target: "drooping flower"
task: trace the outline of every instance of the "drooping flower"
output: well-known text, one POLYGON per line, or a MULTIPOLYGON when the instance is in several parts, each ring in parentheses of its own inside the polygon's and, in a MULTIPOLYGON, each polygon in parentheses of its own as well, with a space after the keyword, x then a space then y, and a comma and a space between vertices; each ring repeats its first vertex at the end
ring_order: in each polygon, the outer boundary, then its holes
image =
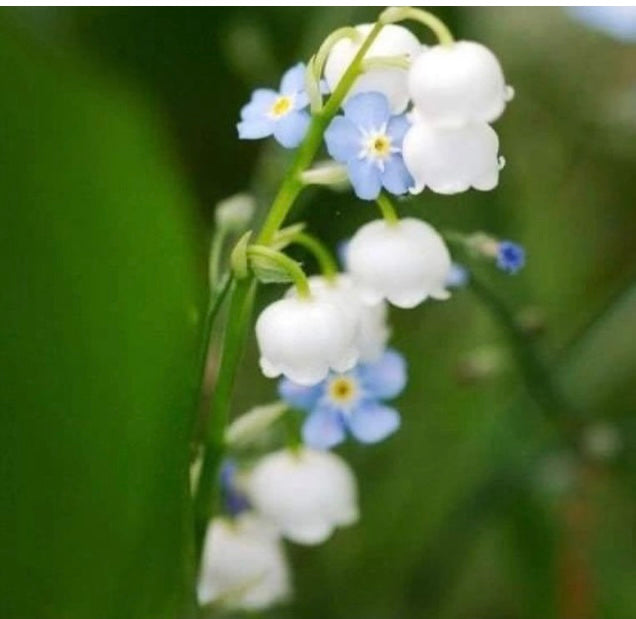
POLYGON ((348 174, 356 195, 361 199, 370 200, 377 198, 382 188, 393 194, 405 194, 413 182, 402 158, 402 141, 409 127, 409 123, 405 115, 392 116, 386 96, 378 92, 360 93, 352 98, 343 105, 344 115, 335 117, 325 132, 325 140, 328 152, 335 160, 347 165, 348 174))
POLYGON ((417 119, 405 135, 402 152, 405 164, 414 180, 414 185, 410 189, 412 193, 419 193, 427 187, 436 193, 445 194, 452 194, 466 191, 472 187, 482 191, 492 190, 498 183, 501 161, 498 157, 499 141, 497 134, 490 126, 484 123, 475 123, 456 128, 437 128, 417 119))
POLYGON ((297 543, 311 545, 325 541, 336 527, 351 525, 358 520, 357 487, 352 471, 343 459, 333 453, 302 448, 293 451, 287 449, 265 455, 256 465, 247 478, 246 487, 251 502, 260 514, 277 527, 283 536, 297 543))
POLYGON ((217 603, 228 610, 258 611, 283 601, 289 597, 291 590, 288 568, 281 541, 277 531, 268 523, 252 514, 246 513, 233 520, 214 518, 208 528, 204 545, 197 590, 199 604, 217 603))
POLYGON ((498 268, 513 275, 525 266, 525 249, 520 245, 511 241, 504 240, 498 243, 496 262, 498 268))
POLYGON ((284 73, 278 92, 271 89, 258 89, 253 92, 249 103, 241 109, 241 120, 237 125, 239 139, 261 139, 272 135, 284 148, 295 148, 302 142, 310 121, 309 113, 305 109, 308 105, 309 99, 305 90, 305 67, 304 63, 299 63, 284 73))
MULTIPOLYGON (((407 70, 397 67, 368 69, 357 78, 348 94, 348 98, 363 92, 380 92, 388 98, 392 112, 400 114, 406 109, 409 99, 407 84, 407 70)), ((423 47, 418 40, 408 29, 397 25, 391 24, 384 27, 365 55, 365 59, 401 56, 411 59, 416 57, 423 47)), ((343 39, 337 42, 331 50, 327 59, 324 76, 332 93, 359 49, 362 42, 372 29, 372 24, 355 26, 360 35, 360 40, 343 39)))
POLYGON ((305 387, 283 378, 279 384, 279 393, 282 399, 293 408, 305 410, 308 414, 302 428, 303 440, 308 446, 318 449, 328 449, 342 443, 348 431, 360 443, 376 443, 386 438, 400 428, 399 412, 383 403, 400 395, 406 383, 406 365, 403 356, 393 350, 388 350, 378 359, 369 363, 362 363, 347 373, 331 373, 326 380, 315 386, 305 387))
MULTIPOLYGON (((390 334, 390 330, 387 323, 387 305, 383 302, 371 305, 363 303, 360 297, 359 292, 348 274, 340 273, 332 280, 328 279, 323 276, 313 276, 308 279, 311 292, 315 297, 337 305, 356 325, 355 346, 358 351, 360 361, 370 361, 378 358, 384 350, 390 334)), ((295 296, 295 288, 291 288, 286 296, 295 296)))
POLYGON ((428 223, 412 218, 405 218, 394 224, 381 220, 373 221, 361 227, 351 239, 347 253, 347 263, 349 272, 360 293, 362 300, 368 303, 378 303, 384 298, 397 307, 406 308, 414 307, 429 297, 440 300, 448 299, 446 284, 451 266, 450 254, 442 238, 428 223))
POLYGON ((256 323, 256 334, 260 352, 260 366, 266 377, 275 378, 282 374, 294 381, 304 385, 316 384, 326 377, 330 369, 337 371, 346 371, 355 365, 359 356, 355 346, 356 330, 357 325, 349 313, 342 311, 341 306, 316 297, 305 298, 289 297, 272 303, 263 310, 256 323))
POLYGON ((490 50, 481 44, 470 41, 460 41, 447 45, 438 45, 425 49, 414 61, 409 71, 408 83, 410 95, 418 114, 424 122, 436 127, 457 127, 470 123, 491 123, 502 114, 506 104, 513 96, 513 90, 506 85, 502 70, 498 60, 490 50))

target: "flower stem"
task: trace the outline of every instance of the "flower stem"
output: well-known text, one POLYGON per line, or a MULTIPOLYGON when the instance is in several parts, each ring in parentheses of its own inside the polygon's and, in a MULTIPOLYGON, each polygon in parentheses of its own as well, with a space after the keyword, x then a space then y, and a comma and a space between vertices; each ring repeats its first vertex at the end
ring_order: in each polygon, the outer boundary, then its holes
POLYGON ((376 23, 365 39, 334 91, 320 112, 313 116, 305 138, 298 150, 288 170, 257 238, 257 243, 267 245, 271 243, 275 235, 287 216, 294 202, 304 186, 301 177, 302 173, 312 162, 322 142, 324 132, 332 119, 336 114, 343 100, 361 71, 363 59, 367 51, 382 29, 383 24, 376 23))
POLYGON ((199 480, 194 500, 196 561, 198 566, 208 522, 212 512, 216 491, 218 474, 224 451, 224 432, 228 421, 232 389, 236 372, 241 356, 252 308, 255 289, 255 280, 249 277, 235 282, 232 288, 229 312, 229 319, 224 338, 219 371, 211 403, 211 418, 205 438, 205 452, 199 480))
POLYGON ((296 287, 299 297, 304 298, 310 297, 311 295, 307 278, 304 272, 297 262, 282 252, 263 245, 253 245, 248 247, 247 251, 249 256, 253 258, 263 258, 275 264, 286 272, 296 287))
POLYGON ((380 17, 380 21, 385 24, 393 23, 408 20, 416 21, 425 25, 435 34, 440 44, 445 45, 451 45, 454 41, 454 37, 444 22, 433 14, 425 10, 411 7, 390 7, 383 12, 380 17))
POLYGON ((305 232, 299 232, 293 237, 292 242, 306 248, 316 259, 319 265, 322 275, 328 280, 334 280, 338 270, 338 266, 335 259, 323 243, 315 237, 305 232))
POLYGON ((526 384, 528 392, 542 410, 547 418, 555 425, 565 440, 575 446, 578 444, 576 437, 577 426, 575 413, 556 385, 549 370, 540 357, 526 334, 520 329, 514 316, 506 304, 481 281, 473 271, 470 278, 470 288, 503 328, 511 344, 526 384))
POLYGON ((391 226, 395 225, 399 222, 399 218, 397 214, 396 210, 393 204, 386 194, 381 193, 376 200, 378 206, 386 223, 391 226))

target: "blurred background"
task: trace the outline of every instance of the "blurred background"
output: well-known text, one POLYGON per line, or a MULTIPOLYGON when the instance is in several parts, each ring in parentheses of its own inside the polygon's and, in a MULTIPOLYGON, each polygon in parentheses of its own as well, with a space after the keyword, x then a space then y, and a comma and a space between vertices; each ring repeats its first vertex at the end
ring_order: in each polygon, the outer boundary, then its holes
MULTIPOLYGON (((1 396, 0 616, 7 619, 173 619, 186 616, 191 545, 187 484, 190 434, 196 408, 196 354, 205 295, 207 247, 216 202, 238 191, 253 190, 265 210, 290 155, 271 143, 238 142, 234 124, 254 87, 276 85, 283 70, 308 55, 337 26, 373 20, 377 8, 214 9, 20 8, 0 12, 0 192, 2 217, 1 396)), ((436 10, 458 37, 481 41, 496 52, 517 95, 497 126, 507 164, 496 191, 444 197, 425 193, 400 205, 400 211, 461 231, 485 230, 525 245, 528 267, 514 279, 491 268, 483 278, 506 307, 513 329, 547 366, 564 410, 550 409, 519 364, 499 312, 467 288, 445 304, 429 303, 411 312, 393 311, 394 345, 410 359, 410 384, 398 404, 403 417, 403 431, 373 449, 348 444, 342 451, 360 476, 362 520, 318 548, 289 547, 297 596, 293 604, 266 615, 280 619, 388 619, 422 617, 441 619, 633 619, 636 615, 636 460, 635 455, 636 355, 636 48, 624 19, 612 31, 555 8, 447 8, 436 10), (575 444, 565 441, 553 417, 574 419, 575 444)), ((348 194, 308 191, 292 215, 334 246, 377 213, 348 194)), ((275 398, 274 384, 259 375, 252 339, 240 374, 234 413, 275 398)), ((261 291, 259 304, 281 293, 275 286, 261 291)))

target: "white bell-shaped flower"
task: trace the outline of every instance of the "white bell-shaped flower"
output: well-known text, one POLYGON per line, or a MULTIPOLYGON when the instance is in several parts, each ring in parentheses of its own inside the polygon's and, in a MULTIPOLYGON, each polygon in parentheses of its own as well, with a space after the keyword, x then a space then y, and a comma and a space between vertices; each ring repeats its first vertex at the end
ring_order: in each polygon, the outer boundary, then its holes
POLYGON ((278 532, 268 523, 252 514, 245 514, 234 520, 214 518, 208 528, 204 545, 197 591, 200 604, 216 603, 229 610, 240 610, 253 611, 265 609, 288 598, 291 591, 288 567, 278 532))
POLYGON ((502 160, 498 157, 499 139, 493 128, 485 123, 474 123, 455 128, 437 128, 414 117, 416 121, 408 131, 404 139, 402 153, 405 164, 415 183, 411 193, 419 193, 426 187, 437 193, 444 194, 454 194, 473 188, 486 191, 497 187, 502 160))
POLYGON ((298 450, 283 450, 267 455, 258 462, 246 479, 245 488, 250 501, 256 510, 278 528, 282 535, 295 542, 309 545, 318 544, 326 540, 336 527, 350 525, 358 520, 357 487, 352 471, 343 459, 331 452, 302 448, 298 450))
MULTIPOLYGON (((359 354, 359 361, 366 362, 379 358, 385 349, 390 334, 390 330, 387 322, 387 310, 386 303, 382 302, 371 305, 364 303, 357 288, 349 275, 345 273, 340 273, 333 279, 329 279, 323 276, 313 276, 308 279, 311 292, 315 297, 332 303, 340 307, 343 313, 348 315, 351 321, 356 324, 355 346, 359 354)), ((286 296, 296 296, 296 289, 291 287, 286 296)))
POLYGON ((423 120, 436 126, 458 126, 472 122, 492 122, 501 115, 507 102, 512 98, 513 89, 506 85, 502 69, 495 55, 486 47, 478 43, 470 41, 460 41, 449 45, 438 45, 425 49, 414 61, 409 71, 408 84, 410 95, 416 109, 423 120))
MULTIPOLYGON (((375 91, 383 94, 388 98, 393 113, 401 113, 406 109, 409 99, 407 80, 407 70, 397 67, 389 68, 374 68, 367 70, 358 77, 347 95, 347 99, 358 93, 375 91)), ((405 56, 410 59, 414 58, 422 51, 422 45, 408 29, 398 25, 385 25, 365 55, 366 60, 376 57, 405 56)), ((373 25, 366 24, 355 27, 361 36, 359 41, 355 42, 350 39, 342 39, 335 44, 329 53, 325 66, 324 77, 332 93, 358 51, 361 43, 371 30, 373 25)))
POLYGON ((260 315, 256 324, 256 334, 260 352, 260 366, 266 377, 274 378, 282 374, 300 385, 313 385, 323 380, 331 369, 337 372, 347 371, 355 365, 359 357, 355 342, 357 325, 348 312, 343 312, 341 305, 313 296, 307 299, 294 297, 281 299, 266 307, 260 315))
POLYGON ((417 219, 405 218, 394 224, 381 220, 373 221, 361 227, 351 239, 347 252, 347 262, 350 274, 358 287, 363 301, 375 304, 384 299, 400 308, 412 308, 429 297, 441 300, 450 297, 445 287, 451 267, 450 255, 442 238, 430 225, 417 219))

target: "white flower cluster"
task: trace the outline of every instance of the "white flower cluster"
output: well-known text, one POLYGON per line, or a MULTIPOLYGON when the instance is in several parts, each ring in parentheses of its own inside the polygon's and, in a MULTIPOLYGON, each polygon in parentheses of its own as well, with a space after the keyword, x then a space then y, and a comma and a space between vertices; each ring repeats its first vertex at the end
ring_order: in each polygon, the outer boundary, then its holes
MULTIPOLYGON (((269 259, 274 253, 294 286, 260 313, 255 326, 262 373, 269 378, 283 377, 279 384, 280 403, 255 409, 238 420, 226 433, 227 443, 242 446, 283 414, 307 413, 304 425, 287 447, 252 460, 233 481, 240 494, 240 509, 227 508, 236 518, 213 518, 206 533, 197 593, 201 604, 216 604, 231 610, 257 611, 287 599, 291 586, 282 540, 309 545, 325 542, 337 528, 353 524, 358 520, 357 483, 346 461, 329 451, 350 435, 365 444, 381 441, 400 427, 400 414, 385 403, 399 395, 407 381, 404 358, 388 347, 388 305, 411 309, 428 299, 446 300, 456 275, 445 240, 430 224, 415 218, 398 218, 386 194, 420 193, 425 187, 444 195, 474 189, 489 190, 497 186, 500 166, 498 137, 490 124, 500 116, 512 94, 495 56, 481 44, 464 40, 426 47, 406 28, 388 23, 368 48, 359 74, 349 68, 369 32, 378 33, 372 25, 356 26, 359 36, 332 39, 322 75, 310 74, 316 57, 306 66, 298 63, 283 76, 279 92, 258 89, 242 111, 238 135, 247 140, 273 135, 285 147, 298 147, 310 124, 322 76, 332 94, 345 75, 356 78, 342 104, 342 116, 333 115, 324 133, 327 151, 346 171, 358 198, 377 201, 384 217, 361 226, 348 242, 343 260, 344 270, 338 274, 326 249, 298 226, 295 240, 314 250, 325 274, 306 278, 300 266, 279 251, 278 237, 268 246, 241 246, 246 260, 258 250, 269 259)), ((497 263, 512 273, 523 265, 524 249, 510 241, 494 244, 497 263)), ((239 230, 254 207, 240 201, 221 208, 217 218, 229 228, 239 230)))
MULTIPOLYGON (((407 28, 396 25, 384 27, 366 55, 367 59, 393 57, 405 57, 410 63, 410 68, 391 67, 371 68, 358 78, 350 95, 366 91, 380 92, 387 97, 394 113, 402 113, 412 104, 409 118, 411 125, 404 138, 402 152, 404 162, 414 181, 411 192, 418 193, 427 187, 436 193, 451 194, 471 189, 490 190, 497 186, 502 159, 498 157, 499 143, 497 135, 490 125, 503 113, 506 104, 513 96, 512 88, 506 85, 501 67, 495 55, 480 43, 464 41, 428 46, 422 45, 407 28)), ((346 39, 335 45, 326 63, 325 77, 329 87, 335 88, 361 43, 346 39)), ((368 34, 370 26, 363 25, 356 27, 362 36, 368 34)))
POLYGON ((294 450, 286 449, 272 453, 261 459, 245 477, 242 485, 252 509, 232 519, 217 517, 209 525, 204 546, 198 586, 198 598, 202 605, 215 603, 229 610, 260 610, 284 601, 291 593, 289 572, 282 542, 282 537, 299 544, 314 545, 326 541, 337 527, 353 524, 358 520, 357 491, 355 479, 348 465, 338 456, 330 452, 300 448, 294 450))

